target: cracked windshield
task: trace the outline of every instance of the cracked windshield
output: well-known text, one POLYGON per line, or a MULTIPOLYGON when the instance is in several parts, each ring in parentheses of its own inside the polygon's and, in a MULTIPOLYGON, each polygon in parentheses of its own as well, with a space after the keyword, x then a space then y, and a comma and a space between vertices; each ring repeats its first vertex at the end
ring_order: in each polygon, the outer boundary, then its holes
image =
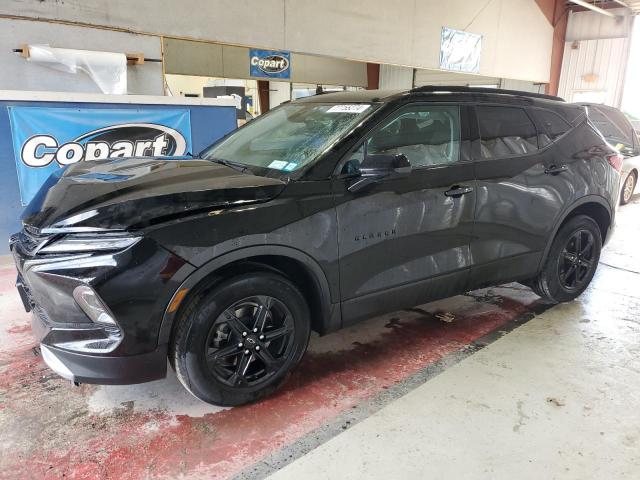
POLYGON ((308 104, 285 105, 253 121, 223 141, 204 152, 203 158, 218 161, 225 161, 250 166, 269 168, 289 172, 294 171, 313 161, 338 139, 345 134, 363 118, 371 113, 375 107, 370 104, 328 104, 306 103, 308 104))

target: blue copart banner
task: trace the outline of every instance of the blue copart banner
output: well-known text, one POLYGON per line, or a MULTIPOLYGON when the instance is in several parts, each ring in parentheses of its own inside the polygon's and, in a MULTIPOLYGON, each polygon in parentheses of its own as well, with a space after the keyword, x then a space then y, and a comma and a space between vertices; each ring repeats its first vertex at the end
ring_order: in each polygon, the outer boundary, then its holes
POLYGON ((8 106, 22 205, 27 205, 51 173, 65 165, 79 161, 109 158, 122 158, 136 156, 179 156, 192 154, 190 114, 188 109, 147 110, 143 109, 110 109, 27 107, 8 106))
POLYGON ((285 51, 262 50, 258 49, 249 49, 250 77, 267 78, 291 79, 291 66, 290 53, 285 51))

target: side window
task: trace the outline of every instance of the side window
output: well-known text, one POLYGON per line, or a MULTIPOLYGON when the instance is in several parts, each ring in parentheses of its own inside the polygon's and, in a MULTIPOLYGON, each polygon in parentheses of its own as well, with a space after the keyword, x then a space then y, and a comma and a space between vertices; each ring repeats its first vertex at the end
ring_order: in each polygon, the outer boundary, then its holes
POLYGON ((343 173, 353 173, 357 170, 365 155, 376 154, 403 154, 407 157, 414 168, 454 163, 459 160, 460 140, 460 114, 458 106, 421 105, 404 108, 369 135, 359 147, 352 152, 343 169, 343 173))
POLYGON ((543 109, 534 109, 530 111, 537 119, 543 130, 540 133, 540 139, 541 147, 547 146, 572 128, 572 126, 558 114, 549 110, 543 109))
POLYGON ((599 109, 589 105, 588 110, 589 118, 599 131, 607 138, 611 140, 615 139, 624 141, 625 137, 624 131, 610 119, 599 109))
POLYGON ((588 114, 590 119, 606 139, 611 143, 615 145, 620 144, 625 147, 633 149, 635 145, 634 139, 635 133, 630 123, 622 113, 616 110, 609 108, 601 108, 593 106, 588 106, 588 114))
POLYGON ((487 106, 477 106, 481 145, 482 157, 488 159, 505 157, 530 153, 538 149, 537 134, 536 128, 523 108, 515 107, 487 106))
POLYGON ((460 115, 458 106, 421 105, 406 108, 400 111, 397 115, 368 137, 365 141, 367 154, 385 153, 390 154, 403 154, 407 157, 414 168, 454 163, 459 160, 460 138, 460 115))

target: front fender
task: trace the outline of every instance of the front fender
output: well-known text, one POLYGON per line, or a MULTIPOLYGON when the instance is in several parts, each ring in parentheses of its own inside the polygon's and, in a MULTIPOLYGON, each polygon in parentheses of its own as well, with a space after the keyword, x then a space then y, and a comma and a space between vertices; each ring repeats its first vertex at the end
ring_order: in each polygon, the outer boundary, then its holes
POLYGON ((331 331, 341 327, 340 308, 332 308, 337 301, 337 292, 332 292, 326 274, 320 266, 311 256, 293 247, 278 245, 258 245, 238 249, 224 254, 210 260, 191 273, 180 285, 176 290, 173 297, 167 306, 164 312, 159 333, 158 345, 167 344, 170 340, 172 327, 180 308, 170 313, 169 308, 179 291, 186 289, 190 291, 209 275, 234 262, 264 255, 286 257, 301 263, 306 268, 316 283, 316 287, 321 297, 320 308, 322 309, 321 316, 323 320, 323 327, 325 331, 331 331))

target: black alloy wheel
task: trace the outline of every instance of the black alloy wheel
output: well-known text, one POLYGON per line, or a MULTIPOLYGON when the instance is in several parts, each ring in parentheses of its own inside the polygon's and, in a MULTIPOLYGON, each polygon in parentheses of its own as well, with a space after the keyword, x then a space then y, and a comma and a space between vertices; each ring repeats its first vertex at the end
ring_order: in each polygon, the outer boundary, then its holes
POLYGON ((554 238, 538 276, 525 282, 544 301, 551 303, 569 302, 579 296, 589 285, 596 271, 602 246, 602 233, 600 227, 591 216, 584 215, 578 215, 568 219, 560 228, 554 238))
POLYGON ((561 254, 558 258, 558 272, 560 283, 568 292, 579 290, 590 277, 590 274, 595 267, 594 256, 594 251, 595 239, 593 233, 587 230, 578 230, 570 236, 561 254))
POLYGON ((220 314, 211 329, 205 346, 207 363, 211 373, 221 382, 230 386, 253 386, 276 374, 282 367, 293 345, 293 317, 288 308, 280 301, 270 296, 256 296, 242 299, 229 307, 220 314))
POLYGON ((199 399, 216 405, 235 406, 255 401, 272 393, 284 383, 305 352, 308 344, 311 326, 309 309, 305 298, 295 285, 284 276, 272 271, 258 271, 241 274, 227 279, 218 279, 214 286, 202 290, 186 300, 175 321, 169 353, 170 362, 183 386, 199 399))

